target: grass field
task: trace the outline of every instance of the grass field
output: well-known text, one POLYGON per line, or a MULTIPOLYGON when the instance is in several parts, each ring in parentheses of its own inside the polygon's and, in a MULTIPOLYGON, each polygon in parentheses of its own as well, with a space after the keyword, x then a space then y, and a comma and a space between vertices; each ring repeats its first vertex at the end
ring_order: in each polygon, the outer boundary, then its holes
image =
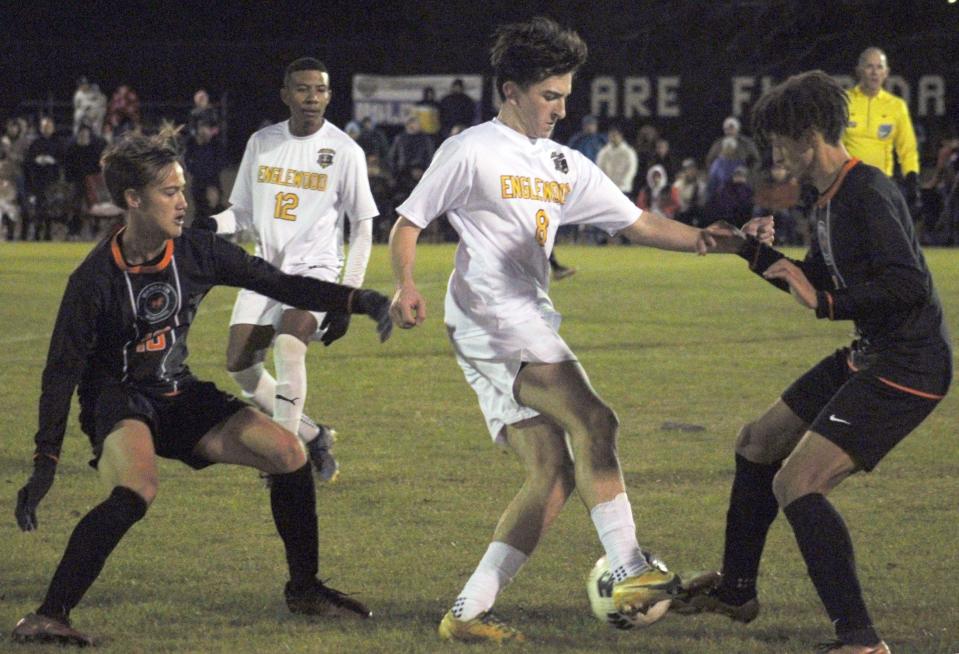
MULTIPOLYGON (((103 652, 407 652, 488 651, 496 648, 451 646, 436 640, 435 627, 485 549, 498 514, 521 482, 518 461, 491 446, 475 400, 453 358, 442 325, 442 298, 453 255, 451 246, 425 245, 420 248, 417 277, 431 309, 427 324, 378 346, 370 321, 355 318, 349 335, 329 348, 310 348, 308 413, 338 427, 341 482, 318 489, 321 537, 321 573, 336 588, 357 593, 377 614, 370 624, 290 616, 281 600, 286 567, 270 515, 267 493, 251 470, 222 466, 195 473, 177 462, 161 461, 160 494, 146 517, 129 532, 72 618, 78 627, 103 638, 103 652)), ((675 255, 635 248, 562 246, 561 260, 580 269, 579 275, 554 286, 553 298, 565 317, 563 333, 591 376, 592 382, 621 418, 620 451, 641 540, 680 573, 718 566, 733 464, 732 445, 739 425, 762 412, 799 373, 850 338, 851 324, 817 321, 789 297, 754 278, 737 257, 675 255), (664 431, 667 420, 704 425, 701 432, 664 431)), ((959 653, 959 559, 957 402, 954 394, 871 474, 854 476, 831 496, 853 532, 862 584, 876 624, 896 653, 959 653)), ((76 521, 105 495, 87 464, 89 447, 72 414, 56 483, 39 510, 40 531, 22 535, 12 518, 15 494, 29 472, 40 379, 50 332, 65 280, 91 245, 0 243, 0 587, 0 651, 26 651, 7 636, 19 616, 37 607, 76 521)), ((583 580, 601 550, 588 516, 574 499, 496 609, 526 631, 531 643, 506 649, 542 652, 805 653, 832 634, 785 519, 777 519, 769 538, 759 585, 764 611, 746 627, 716 616, 668 617, 647 631, 618 633, 601 625, 589 614, 583 580)), ((194 373, 235 390, 222 368, 233 289, 216 289, 204 304, 190 338, 194 373)), ((955 335, 959 331, 959 249, 926 252, 955 335)), ((390 289, 387 251, 376 246, 366 285, 390 289)))

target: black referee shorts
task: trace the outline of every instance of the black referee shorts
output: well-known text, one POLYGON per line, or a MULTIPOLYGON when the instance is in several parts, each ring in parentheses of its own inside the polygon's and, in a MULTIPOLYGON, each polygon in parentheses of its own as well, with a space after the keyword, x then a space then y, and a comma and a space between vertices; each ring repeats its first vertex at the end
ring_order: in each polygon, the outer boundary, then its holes
POLYGON ((212 383, 196 381, 184 385, 176 395, 156 395, 140 391, 125 384, 110 384, 104 387, 97 397, 92 411, 81 412, 81 426, 90 438, 94 455, 89 465, 96 467, 102 452, 104 441, 121 419, 138 419, 146 423, 151 431, 157 456, 179 460, 197 470, 213 463, 192 453, 196 445, 211 428, 249 405, 229 394, 221 391, 212 383))
POLYGON ((845 451, 861 469, 870 471, 904 438, 918 426, 939 403, 940 399, 925 397, 893 386, 867 371, 853 371, 847 362, 849 350, 844 348, 823 360, 794 382, 782 395, 783 402, 806 423, 810 425, 809 430, 823 436, 845 451))

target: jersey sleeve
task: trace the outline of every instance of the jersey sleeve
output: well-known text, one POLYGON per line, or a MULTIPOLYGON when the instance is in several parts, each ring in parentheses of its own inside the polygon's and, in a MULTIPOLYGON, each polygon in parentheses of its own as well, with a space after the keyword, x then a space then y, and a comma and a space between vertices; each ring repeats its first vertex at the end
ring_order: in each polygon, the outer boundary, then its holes
POLYGON ((285 274, 263 259, 250 255, 243 248, 207 232, 198 236, 206 241, 201 245, 207 250, 213 273, 210 281, 212 285, 223 285, 245 288, 292 306, 311 311, 332 311, 347 312, 350 307, 350 295, 354 289, 348 286, 314 279, 302 276, 285 274))
POLYGON ((58 459, 65 433, 72 396, 81 378, 87 362, 96 348, 98 316, 100 309, 99 296, 89 282, 77 271, 71 276, 61 302, 51 339, 42 379, 41 393, 39 403, 39 426, 35 437, 36 453, 58 459))
POLYGON ((465 145, 462 139, 454 138, 446 140, 437 152, 428 168, 408 198, 397 209, 397 214, 406 218, 418 227, 425 228, 437 217, 449 211, 454 210, 464 205, 470 193, 475 165, 471 160, 470 148, 465 145))
POLYGON ((379 213, 370 188, 368 173, 364 151, 358 146, 350 148, 345 167, 341 191, 341 209, 345 211, 354 226, 358 221, 372 219, 379 213))
POLYGON ((876 274, 868 282, 828 291, 827 307, 820 316, 836 320, 859 319, 895 312, 927 301, 931 291, 928 279, 903 225, 905 220, 910 220, 908 210, 891 181, 883 177, 880 188, 874 188, 862 195, 863 213, 867 222, 863 226, 872 260, 871 265, 876 274))
POLYGON ((252 228, 253 202, 252 190, 252 183, 257 154, 257 141, 255 133, 248 141, 239 167, 229 199, 236 218, 236 225, 238 229, 252 228))
POLYGON ((599 228, 612 235, 632 225, 641 216, 641 211, 597 165, 578 152, 569 150, 566 155, 575 159, 579 174, 568 197, 564 213, 563 224, 576 225, 591 225, 599 228))
POLYGON ((916 138, 907 105, 902 99, 898 99, 898 123, 894 132, 894 142, 895 150, 903 175, 919 172, 919 159, 916 138))

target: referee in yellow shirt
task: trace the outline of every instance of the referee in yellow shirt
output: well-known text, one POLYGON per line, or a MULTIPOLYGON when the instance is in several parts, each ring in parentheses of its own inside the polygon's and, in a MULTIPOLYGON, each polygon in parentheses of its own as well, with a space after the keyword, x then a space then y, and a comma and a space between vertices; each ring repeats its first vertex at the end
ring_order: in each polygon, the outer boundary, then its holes
POLYGON ((877 47, 869 47, 860 54, 856 70, 859 83, 847 92, 849 103, 849 123, 843 137, 843 143, 851 155, 883 171, 887 176, 892 177, 894 168, 893 151, 898 160, 904 183, 904 189, 907 201, 913 208, 918 203, 919 191, 918 179, 919 161, 916 139, 907 105, 903 99, 884 90, 883 86, 890 73, 885 53, 877 47))

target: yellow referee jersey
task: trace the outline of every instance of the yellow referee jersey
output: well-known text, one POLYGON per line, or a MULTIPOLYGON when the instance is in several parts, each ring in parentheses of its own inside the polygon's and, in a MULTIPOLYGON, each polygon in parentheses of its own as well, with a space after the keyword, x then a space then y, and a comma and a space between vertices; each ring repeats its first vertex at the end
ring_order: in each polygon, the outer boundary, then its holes
POLYGON ((888 176, 892 176, 894 167, 893 150, 898 158, 902 174, 919 173, 918 151, 914 132, 906 103, 900 98, 882 89, 873 97, 866 96, 857 85, 847 92, 849 103, 849 122, 843 137, 843 142, 850 154, 883 171, 888 176))

